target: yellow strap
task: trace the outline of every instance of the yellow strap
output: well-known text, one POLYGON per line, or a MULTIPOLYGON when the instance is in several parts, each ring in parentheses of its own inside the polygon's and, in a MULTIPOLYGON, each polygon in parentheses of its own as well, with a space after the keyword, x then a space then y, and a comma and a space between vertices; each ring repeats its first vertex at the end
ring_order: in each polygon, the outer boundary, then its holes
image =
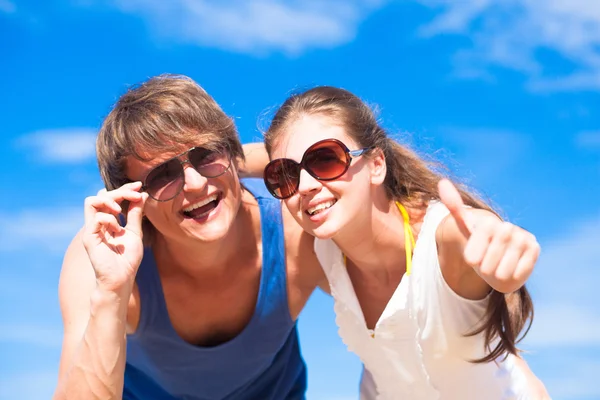
MULTIPOLYGON (((405 208, 400 202, 397 201, 395 202, 403 217, 403 221, 405 237, 406 266, 406 275, 409 276, 412 270, 412 250, 416 245, 415 241, 409 222, 409 217, 408 213, 405 208)), ((343 256, 344 264, 347 262, 345 253, 343 256)))
POLYGON ((409 276, 412 270, 412 250, 415 246, 415 241, 409 222, 409 216, 404 206, 400 202, 396 201, 396 204, 401 213, 403 217, 405 240, 406 264, 406 275, 409 276))

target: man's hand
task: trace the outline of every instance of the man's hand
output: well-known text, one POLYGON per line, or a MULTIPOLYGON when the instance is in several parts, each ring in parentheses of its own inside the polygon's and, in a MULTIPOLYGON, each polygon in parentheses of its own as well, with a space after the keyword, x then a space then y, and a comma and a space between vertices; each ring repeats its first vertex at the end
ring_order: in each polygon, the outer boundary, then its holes
POLYGON ((83 243, 95 272, 97 282, 104 289, 117 292, 124 288, 131 288, 143 255, 142 228, 143 205, 148 197, 147 193, 140 193, 141 182, 127 183, 119 188, 111 191, 101 190, 97 195, 86 198, 84 207, 85 223, 82 237, 83 243), (127 223, 125 227, 120 226, 118 218, 122 210, 120 204, 125 200, 130 202, 127 214, 127 223))

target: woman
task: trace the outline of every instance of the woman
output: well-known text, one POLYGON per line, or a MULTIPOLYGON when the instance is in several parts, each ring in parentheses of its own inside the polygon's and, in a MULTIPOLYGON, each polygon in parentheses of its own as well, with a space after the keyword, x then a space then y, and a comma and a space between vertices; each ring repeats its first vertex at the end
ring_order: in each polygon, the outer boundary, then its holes
POLYGON ((264 180, 271 194, 283 200, 290 212, 305 231, 316 237, 315 250, 330 283, 340 335, 350 350, 356 353, 365 365, 361 386, 361 399, 514 399, 533 398, 535 393, 546 395, 543 386, 518 356, 517 342, 533 317, 533 305, 525 285, 539 254, 539 247, 534 236, 519 227, 503 221, 485 204, 473 195, 444 179, 414 153, 387 137, 370 108, 350 92, 333 87, 317 87, 287 99, 275 115, 265 135, 265 145, 272 161, 265 167, 264 180))

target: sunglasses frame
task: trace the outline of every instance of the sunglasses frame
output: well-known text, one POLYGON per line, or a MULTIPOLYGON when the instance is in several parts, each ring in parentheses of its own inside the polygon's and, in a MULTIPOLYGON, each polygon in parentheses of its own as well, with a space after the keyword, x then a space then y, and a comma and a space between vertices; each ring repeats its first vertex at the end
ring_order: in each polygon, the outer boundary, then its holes
MULTIPOLYGON (((300 162, 287 158, 280 158, 273 160, 264 167, 263 178, 266 184, 267 171, 274 163, 287 161, 291 162, 298 167, 299 171, 303 169, 314 178, 320 181, 332 181, 338 179, 346 173, 350 166, 353 159, 361 156, 371 149, 370 147, 354 150, 350 150, 344 143, 337 139, 333 138, 327 138, 314 143, 305 151, 300 162), (342 149, 346 157, 346 162, 343 171, 337 176, 330 178, 323 178, 316 175, 311 169, 306 167, 306 157, 316 147, 324 143, 332 143, 342 149)), ((266 185, 268 191, 277 199, 284 200, 293 196, 298 190, 300 182, 300 173, 298 173, 298 178, 295 184, 294 190, 287 196, 278 196, 266 185)))
POLYGON ((219 174, 211 176, 201 174, 204 178, 216 178, 226 173, 231 168, 231 156, 218 150, 211 150, 201 146, 195 146, 159 164, 154 167, 147 173, 142 185, 141 190, 147 192, 152 199, 158 202, 166 202, 172 200, 180 194, 185 184, 185 178, 184 165, 189 164, 196 172, 200 173, 189 158, 189 153, 197 149, 209 151, 211 155, 215 153, 226 156, 228 163, 225 169, 219 174), (177 159, 181 166, 180 176, 182 183, 179 188, 173 196, 167 199, 158 199, 156 198, 148 192, 147 178, 158 168, 177 159), (186 157, 183 159, 179 159, 184 156, 186 157))

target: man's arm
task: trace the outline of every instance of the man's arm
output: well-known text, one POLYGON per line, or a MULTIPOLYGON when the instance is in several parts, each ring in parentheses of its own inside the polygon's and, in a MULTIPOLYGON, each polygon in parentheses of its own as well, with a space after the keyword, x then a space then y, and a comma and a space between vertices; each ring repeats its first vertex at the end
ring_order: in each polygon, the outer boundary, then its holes
POLYGON ((96 276, 83 245, 80 231, 70 245, 64 258, 59 285, 59 297, 64 326, 63 348, 60 360, 58 384, 53 399, 121 399, 123 390, 126 346, 126 323, 127 307, 130 294, 125 290, 121 293, 104 289, 96 283, 96 276))
POLYGON ((242 145, 246 162, 240 165, 239 171, 240 177, 249 177, 262 178, 264 169, 270 160, 263 143, 250 143, 242 145))
POLYGON ((144 201, 148 198, 146 193, 139 193, 141 182, 132 182, 110 192, 102 190, 97 195, 86 198, 84 207, 85 225, 72 241, 65 255, 59 285, 59 297, 64 326, 63 348, 60 361, 59 380, 54 399, 122 399, 126 353, 126 335, 128 304, 135 286, 135 277, 143 256, 142 222, 144 201), (118 217, 123 208, 119 205, 125 200, 130 202, 127 211, 127 222, 124 227, 119 224, 118 217))

